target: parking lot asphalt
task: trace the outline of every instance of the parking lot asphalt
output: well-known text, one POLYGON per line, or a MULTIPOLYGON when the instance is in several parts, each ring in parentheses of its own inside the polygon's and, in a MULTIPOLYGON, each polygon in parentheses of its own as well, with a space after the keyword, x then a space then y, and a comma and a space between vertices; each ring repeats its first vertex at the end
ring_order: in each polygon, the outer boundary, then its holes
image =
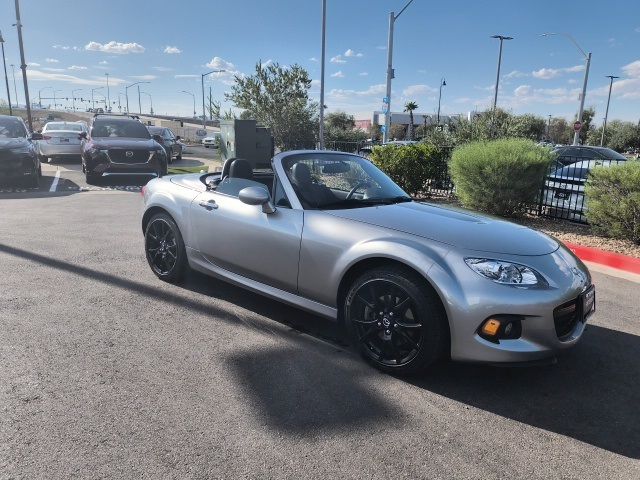
MULTIPOLYGON (((549 367, 501 368, 443 362, 421 378, 398 379, 370 368, 345 344, 343 335, 333 323, 192 272, 183 286, 168 285, 156 279, 146 264, 140 221, 142 202, 139 193, 109 188, 97 191, 0 193, 0 478, 7 478, 292 478, 629 479, 640 479, 640 284, 594 272, 599 305, 580 344, 549 367)), ((71 169, 60 178, 82 185, 71 169)))

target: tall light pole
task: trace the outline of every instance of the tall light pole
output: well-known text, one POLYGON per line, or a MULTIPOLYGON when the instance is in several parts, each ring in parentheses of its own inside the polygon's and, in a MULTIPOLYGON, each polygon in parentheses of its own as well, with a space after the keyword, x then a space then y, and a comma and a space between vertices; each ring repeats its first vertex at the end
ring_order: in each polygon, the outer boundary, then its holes
POLYGON ((72 107, 74 112, 76 111, 75 102, 75 93, 80 91, 83 89, 74 89, 76 90, 72 90, 72 107))
POLYGON ((497 105, 497 101, 499 84, 500 76, 501 64, 503 45, 503 40, 511 40, 514 38, 509 36, 497 35, 493 35, 491 38, 499 39, 500 41, 499 54, 497 68, 497 75, 496 79, 494 96, 493 109, 495 111, 497 105))
POLYGON ((196 105, 195 94, 192 94, 194 93, 183 90, 182 90, 179 92, 190 95, 193 97, 193 116, 195 119, 197 114, 196 111, 196 105))
MULTIPOLYGON (((582 125, 583 112, 587 86, 590 64, 592 56, 591 52, 587 53, 582 49, 574 38, 574 37, 567 33, 544 33, 541 35, 546 37, 551 36, 556 36, 560 35, 565 37, 574 44, 577 49, 583 56, 586 62, 582 93, 580 97, 580 104, 577 119, 582 125)), ((579 145, 579 138, 580 130, 574 132, 574 136, 573 145, 579 145)))
POLYGON ((123 94, 122 92, 118 92, 118 107, 120 114, 122 110, 121 101, 121 97, 123 94))
POLYGON ((129 110, 128 93, 128 88, 141 84, 147 84, 151 82, 147 81, 139 81, 141 82, 136 82, 130 85, 126 86, 125 87, 126 107, 126 113, 129 114, 129 110))
POLYGON ((154 113, 153 109, 152 96, 147 92, 141 91, 140 93, 149 97, 150 103, 150 115, 153 115, 154 113))
POLYGON ((389 29, 388 33, 387 56, 386 88, 387 112, 385 116, 385 128, 383 134, 383 142, 387 142, 390 128, 391 102, 391 83, 394 76, 394 72, 392 60, 393 60, 393 45, 394 25, 396 20, 413 1, 414 0, 409 0, 396 16, 393 11, 389 13, 389 29))
POLYGON ((106 79, 107 95, 107 99, 109 106, 108 108, 112 107, 111 106, 110 97, 109 78, 109 73, 105 73, 106 79))
POLYGON ((17 93, 16 81, 15 76, 15 66, 14 64, 10 64, 10 65, 12 69, 13 82, 14 88, 14 93, 16 104, 16 108, 20 107, 19 106, 19 103, 17 93))
POLYGON ((22 36, 22 28, 19 4, 19 0, 15 0, 16 22, 20 55, 21 63, 20 67, 22 71, 24 90, 25 103, 26 107, 29 130, 33 132, 33 125, 28 87, 27 70, 27 66, 25 60, 24 48, 22 36))
POLYGON ((91 89, 91 95, 92 109, 96 110, 95 109, 94 92, 100 90, 104 88, 105 87, 98 87, 91 89))
POLYGON ((4 71, 6 87, 7 97, 8 102, 9 106, 9 114, 12 115, 12 107, 10 93, 6 64, 4 44, 5 42, 3 37, 2 36, 1 31, 0 34, 0 43, 2 51, 2 55, 4 71))
POLYGON ((322 151, 324 148, 324 94, 325 72, 325 61, 326 27, 326 0, 322 0, 322 18, 321 41, 321 68, 320 91, 320 103, 319 126, 319 147, 322 151))
POLYGON ((53 91, 53 87, 44 87, 40 89, 39 89, 38 93, 39 101, 39 107, 42 108, 41 97, 41 92, 44 90, 48 89, 52 89, 53 91))
POLYGON ((201 75, 201 79, 202 99, 202 115, 203 129, 207 130, 206 129, 206 125, 205 102, 204 79, 204 78, 209 75, 213 73, 221 73, 226 71, 222 69, 220 70, 214 70, 201 75))
POLYGON ((603 146, 606 127, 607 125, 609 107, 612 89, 612 86, 613 80, 619 78, 618 76, 608 75, 609 76, 605 76, 610 79, 610 84, 608 93, 608 97, 605 116, 603 126, 600 146, 603 146))
POLYGON ((58 89, 59 90, 53 89, 54 108, 54 110, 55 110, 57 106, 56 93, 58 92, 62 92, 62 90, 58 89))
POLYGON ((440 87, 438 104, 437 119, 437 124, 440 125, 440 115, 441 106, 442 86, 446 86, 446 82, 444 78, 441 79, 440 87))

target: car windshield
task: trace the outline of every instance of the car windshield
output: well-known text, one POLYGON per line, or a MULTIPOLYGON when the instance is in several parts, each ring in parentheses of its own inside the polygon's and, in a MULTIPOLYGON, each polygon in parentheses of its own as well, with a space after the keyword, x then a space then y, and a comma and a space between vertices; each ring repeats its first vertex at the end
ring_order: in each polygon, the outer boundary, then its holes
POLYGON ((44 131, 74 131, 81 132, 82 130, 82 125, 75 123, 53 122, 55 123, 47 123, 44 128, 44 131))
POLYGON ((148 127, 149 132, 153 135, 162 135, 163 131, 164 130, 160 127, 148 127))
POLYGON ((18 138, 27 136, 27 132, 23 123, 19 119, 11 117, 7 117, 5 118, 0 118, 0 138, 18 138))
POLYGON ((284 157, 283 166, 290 181, 297 195, 305 209, 337 209, 356 208, 412 201, 410 197, 388 177, 371 163, 360 157, 353 155, 318 153, 305 153, 284 157))
POLYGON ((91 135, 93 138, 112 137, 134 138, 147 139, 151 138, 148 129, 141 123, 132 119, 100 119, 95 121, 92 128, 91 135))
POLYGON ((627 160, 627 158, 623 155, 609 148, 601 148, 596 151, 608 159, 621 160, 627 160))

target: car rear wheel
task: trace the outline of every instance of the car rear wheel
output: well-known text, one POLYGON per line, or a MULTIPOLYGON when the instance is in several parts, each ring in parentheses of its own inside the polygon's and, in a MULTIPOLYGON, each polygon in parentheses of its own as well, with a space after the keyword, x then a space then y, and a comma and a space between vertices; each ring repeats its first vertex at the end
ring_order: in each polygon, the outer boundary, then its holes
POLYGON ((448 336, 448 327, 445 314, 435 292, 427 285, 425 280, 409 270, 392 266, 376 268, 361 275, 352 285, 346 297, 344 305, 344 319, 353 342, 365 359, 379 369, 389 373, 404 375, 420 373, 445 354, 448 336))
POLYGON ((94 184, 98 182, 98 179, 101 177, 98 175, 96 175, 87 171, 85 174, 86 183, 89 184, 94 184))
POLYGON ((147 225, 145 232, 145 250, 148 263, 155 275, 162 280, 171 283, 179 283, 183 278, 188 266, 185 247, 180 231, 173 219, 167 213, 160 213, 153 216, 147 225))
POLYGON ((40 175, 39 171, 36 171, 36 172, 27 178, 26 182, 26 186, 27 188, 38 189, 40 186, 40 175))

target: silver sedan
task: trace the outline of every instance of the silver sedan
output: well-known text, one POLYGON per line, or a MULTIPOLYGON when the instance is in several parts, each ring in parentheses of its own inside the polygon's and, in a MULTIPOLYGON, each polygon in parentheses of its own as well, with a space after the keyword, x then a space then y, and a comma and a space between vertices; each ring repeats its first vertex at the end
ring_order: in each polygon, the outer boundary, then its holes
POLYGON ((221 174, 171 176, 150 181, 143 190, 145 209, 142 221, 148 264, 161 280, 178 283, 189 268, 344 323, 365 359, 384 371, 405 374, 420 372, 440 358, 489 363, 534 362, 545 360, 576 344, 595 305, 595 292, 587 267, 559 242, 534 230, 467 211, 414 201, 370 162, 356 155, 324 151, 293 151, 274 156, 271 170, 256 170, 244 159, 227 160, 221 174))
POLYGON ((43 139, 38 142, 38 153, 42 161, 52 160, 73 157, 80 159, 82 150, 80 134, 87 131, 86 125, 81 122, 70 122, 54 121, 46 123, 42 131, 43 139))

